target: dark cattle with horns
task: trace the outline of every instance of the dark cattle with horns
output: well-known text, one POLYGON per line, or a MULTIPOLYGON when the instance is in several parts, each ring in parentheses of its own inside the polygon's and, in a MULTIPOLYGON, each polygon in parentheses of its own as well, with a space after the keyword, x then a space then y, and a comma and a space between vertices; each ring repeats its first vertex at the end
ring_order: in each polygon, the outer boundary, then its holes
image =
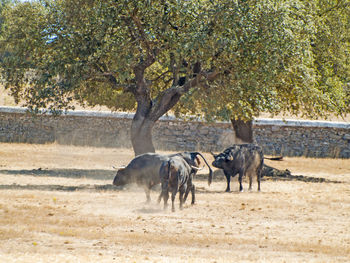
POLYGON ((198 167, 200 163, 198 156, 201 156, 207 165, 209 169, 208 184, 212 183, 212 171, 210 167, 203 156, 198 152, 185 152, 169 155, 163 155, 155 153, 147 153, 137 156, 124 168, 119 169, 114 179, 113 184, 117 186, 121 186, 132 183, 136 183, 138 185, 143 187, 145 191, 147 200, 149 203, 150 199, 150 189, 154 186, 160 183, 160 178, 159 173, 161 164, 165 161, 168 161, 170 157, 178 156, 184 159, 189 165, 192 169, 192 173, 195 175, 196 171, 194 167, 198 167))
POLYGON ((252 181, 254 176, 256 176, 258 184, 258 191, 260 191, 260 187, 261 173, 264 159, 262 149, 260 146, 253 144, 243 144, 239 145, 235 145, 226 149, 226 150, 221 153, 216 155, 212 153, 215 160, 213 161, 212 165, 217 168, 223 169, 225 175, 227 180, 227 185, 226 192, 230 192, 230 178, 235 176, 239 173, 239 190, 243 192, 242 179, 243 176, 247 175, 249 179, 249 190, 253 189, 252 188, 252 181))
POLYGON ((159 203, 163 197, 164 201, 164 209, 168 208, 167 207, 167 202, 169 198, 169 192, 171 192, 172 208, 173 213, 175 209, 174 203, 177 192, 179 192, 180 208, 181 210, 183 207, 183 205, 186 200, 189 193, 191 190, 192 200, 191 204, 195 204, 195 187, 193 184, 193 174, 198 168, 190 165, 186 162, 182 156, 176 155, 171 157, 170 157, 168 161, 162 163, 159 171, 162 191, 159 197, 158 201, 159 203))

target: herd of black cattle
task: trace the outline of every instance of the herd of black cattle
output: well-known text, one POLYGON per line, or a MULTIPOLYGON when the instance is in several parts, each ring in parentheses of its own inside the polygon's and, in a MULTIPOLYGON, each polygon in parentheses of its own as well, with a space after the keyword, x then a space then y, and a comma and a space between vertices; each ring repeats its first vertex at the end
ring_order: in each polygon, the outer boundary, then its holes
MULTIPOLYGON (((161 182, 161 192, 158 199, 159 203, 163 197, 164 203, 164 209, 166 209, 169 196, 169 192, 171 192, 172 206, 172 211, 175 211, 174 203, 177 192, 179 192, 181 210, 190 190, 192 197, 192 204, 195 204, 195 187, 193 183, 193 177, 200 168, 200 160, 198 156, 202 157, 209 169, 208 184, 211 184, 213 175, 212 170, 202 154, 198 152, 185 152, 169 155, 163 155, 155 153, 147 153, 137 156, 124 168, 119 169, 114 179, 113 184, 117 186, 122 186, 131 183, 135 183, 143 187, 146 193, 147 201, 150 201, 150 189, 161 182)), ((226 192, 230 192, 230 178, 239 174, 238 178, 240 191, 243 191, 242 180, 242 176, 248 176, 249 180, 249 189, 251 191, 253 176, 256 176, 258 185, 258 191, 260 191, 261 172, 263 167, 264 158, 262 148, 255 144, 240 144, 228 148, 221 153, 216 155, 212 153, 214 160, 212 165, 217 168, 223 169, 227 182, 226 192)))

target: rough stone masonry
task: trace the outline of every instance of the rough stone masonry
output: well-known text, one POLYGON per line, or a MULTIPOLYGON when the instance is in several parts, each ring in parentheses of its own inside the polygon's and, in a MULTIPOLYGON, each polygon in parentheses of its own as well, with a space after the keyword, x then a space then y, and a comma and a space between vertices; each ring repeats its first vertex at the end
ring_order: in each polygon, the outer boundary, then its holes
MULTIPOLYGON (((70 111, 58 116, 47 114, 31 115, 25 108, 17 107, 0 107, 0 142, 38 143, 52 143, 93 146, 98 147, 131 147, 130 136, 131 121, 133 117, 133 113, 122 113, 87 111, 70 111)), ((265 154, 270 155, 350 158, 350 123, 338 122, 292 120, 258 119, 253 122, 253 130, 255 141, 262 146, 265 154)), ((157 150, 194 151, 221 151, 237 142, 230 122, 220 122, 210 123, 198 120, 184 121, 171 116, 165 116, 158 121, 153 130, 153 140, 157 150)))

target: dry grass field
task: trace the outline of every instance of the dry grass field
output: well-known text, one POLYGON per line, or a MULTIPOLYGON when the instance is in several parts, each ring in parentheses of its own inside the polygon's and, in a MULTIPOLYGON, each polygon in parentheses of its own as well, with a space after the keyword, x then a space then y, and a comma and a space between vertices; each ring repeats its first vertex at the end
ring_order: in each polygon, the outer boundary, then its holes
MULTIPOLYGON (((176 200, 176 212, 165 211, 156 202, 158 190, 152 192, 152 203, 146 204, 144 191, 133 185, 123 190, 117 189, 111 185, 115 172, 111 166, 127 164, 134 154, 130 149, 114 149, 65 146, 53 144, 47 145, 12 144, 0 143, 0 262, 350 262, 350 160, 326 159, 288 158, 280 162, 265 162, 282 170, 288 168, 294 175, 314 176, 343 182, 339 183, 308 183, 296 180, 263 180, 261 192, 256 192, 256 183, 252 184, 254 191, 239 193, 237 179, 232 184, 232 193, 224 193, 225 183, 223 176, 217 176, 209 188, 206 182, 206 169, 194 180, 197 187, 197 203, 192 207, 188 201, 182 211, 178 209, 178 200, 176 200)), ((211 162, 213 157, 205 153, 206 158, 211 162)))

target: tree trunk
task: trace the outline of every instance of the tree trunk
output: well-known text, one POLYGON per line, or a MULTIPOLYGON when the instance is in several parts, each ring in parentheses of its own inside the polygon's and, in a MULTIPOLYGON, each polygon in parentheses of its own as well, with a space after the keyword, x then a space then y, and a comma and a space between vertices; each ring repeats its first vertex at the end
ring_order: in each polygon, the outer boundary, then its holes
POLYGON ((131 129, 131 140, 135 156, 145 153, 150 152, 155 152, 155 149, 153 144, 152 135, 152 130, 155 123, 154 122, 149 120, 145 117, 140 119, 136 114, 132 122, 131 129))
POLYGON ((252 121, 248 121, 238 120, 231 119, 231 120, 236 137, 239 141, 239 143, 253 143, 253 138, 252 121))

